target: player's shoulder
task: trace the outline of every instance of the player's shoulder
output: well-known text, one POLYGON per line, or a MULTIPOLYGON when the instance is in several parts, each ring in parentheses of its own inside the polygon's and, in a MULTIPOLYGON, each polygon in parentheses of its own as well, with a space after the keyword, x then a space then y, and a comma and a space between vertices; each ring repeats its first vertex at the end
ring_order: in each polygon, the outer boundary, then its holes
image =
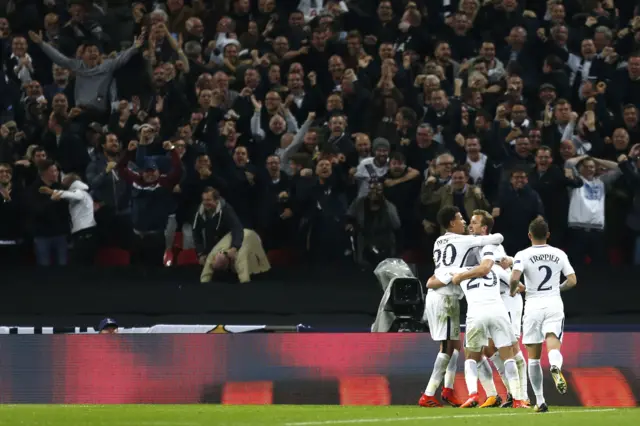
POLYGON ((504 281, 508 283, 510 279, 510 271, 506 270, 501 266, 498 264, 494 264, 492 268, 491 269, 501 281, 504 281))
POLYGON ((500 249, 500 245, 496 245, 490 244, 489 245, 485 245, 481 247, 481 252, 484 256, 491 255, 497 256, 501 254, 502 250, 500 249))

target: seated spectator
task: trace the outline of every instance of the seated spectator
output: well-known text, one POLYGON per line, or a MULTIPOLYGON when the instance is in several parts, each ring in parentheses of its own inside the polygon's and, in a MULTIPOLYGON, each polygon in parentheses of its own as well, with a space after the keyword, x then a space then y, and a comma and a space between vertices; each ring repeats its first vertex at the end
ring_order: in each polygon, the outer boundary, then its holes
POLYGON ((237 274, 238 280, 242 283, 249 282, 252 275, 268 271, 270 266, 259 237, 254 231, 243 228, 232 207, 226 203, 215 189, 207 187, 202 194, 202 202, 194 221, 194 239, 200 263, 203 267, 200 280, 204 283, 211 281, 215 271, 223 271, 230 270, 237 274))

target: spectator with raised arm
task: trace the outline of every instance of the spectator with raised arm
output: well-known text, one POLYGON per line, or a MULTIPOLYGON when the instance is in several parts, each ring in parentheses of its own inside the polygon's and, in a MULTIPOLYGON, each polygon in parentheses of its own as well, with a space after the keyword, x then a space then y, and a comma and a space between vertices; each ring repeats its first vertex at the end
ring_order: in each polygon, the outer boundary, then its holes
POLYGON ((113 59, 102 60, 99 46, 88 40, 83 45, 81 59, 75 59, 67 57, 50 44, 43 41, 41 33, 30 31, 29 36, 32 42, 39 45, 44 53, 56 64, 73 72, 76 76, 74 89, 76 106, 82 107, 89 111, 95 111, 99 116, 109 111, 109 94, 114 72, 129 61, 139 50, 145 39, 145 32, 136 38, 134 45, 113 59))
POLYGON ((568 220, 569 232, 569 241, 568 254, 574 263, 584 262, 588 254, 593 264, 604 264, 607 260, 604 234, 605 228, 605 199, 608 189, 622 174, 616 162, 594 158, 586 155, 582 155, 571 159, 566 162, 566 167, 572 168, 577 171, 577 175, 584 185, 571 190, 570 195, 568 220), (599 174, 600 169, 605 172, 599 174))
POLYGON ((173 149, 172 143, 168 141, 164 142, 162 146, 167 151, 171 151, 171 168, 169 174, 160 174, 157 162, 151 158, 146 159, 143 166, 139 172, 130 170, 128 164, 135 159, 135 152, 138 146, 137 141, 129 141, 127 155, 123 156, 118 163, 118 175, 132 186, 132 219, 134 234, 134 261, 144 265, 161 265, 165 248, 165 238, 164 234, 170 212, 168 206, 173 189, 180 181, 183 171, 181 160, 177 151, 173 149))

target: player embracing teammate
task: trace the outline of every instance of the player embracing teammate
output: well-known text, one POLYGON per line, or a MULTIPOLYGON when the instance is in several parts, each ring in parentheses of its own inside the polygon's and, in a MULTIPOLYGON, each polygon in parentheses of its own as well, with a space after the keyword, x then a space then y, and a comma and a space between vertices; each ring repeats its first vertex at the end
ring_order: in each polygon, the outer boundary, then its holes
POLYGON ((453 391, 446 382, 441 398, 453 406, 474 407, 480 404, 477 389, 478 378, 488 395, 481 408, 498 407, 528 408, 527 381, 527 367, 518 342, 522 325, 522 299, 520 294, 525 288, 520 282, 521 274, 525 277, 526 292, 523 344, 527 347, 529 358, 528 371, 537 402, 535 410, 539 412, 549 411, 542 393, 542 372, 540 365, 542 342, 546 339, 553 378, 559 393, 566 394, 567 384, 561 371, 562 359, 560 350, 564 320, 564 311, 559 292, 575 286, 576 280, 575 274, 564 252, 546 244, 549 228, 542 218, 535 219, 528 230, 533 246, 516 254, 515 260, 507 256, 501 245, 502 238, 500 234, 489 235, 494 219, 485 211, 474 211, 469 228, 470 235, 466 235, 465 223, 456 207, 444 207, 438 214, 439 224, 448 231, 437 240, 434 249, 435 273, 429 280, 425 314, 433 339, 441 343, 441 350, 437 357, 429 384, 419 403, 422 407, 442 407, 434 394, 442 380, 442 367, 446 359, 445 371, 454 377, 456 368, 451 347, 460 348, 459 335, 443 335, 440 330, 445 319, 448 326, 455 324, 453 304, 459 310, 458 299, 465 295, 468 306, 465 339, 466 356, 465 367, 465 378, 470 398, 462 404, 453 398, 453 391), (503 404, 497 393, 487 358, 490 358, 502 378, 508 393, 507 402, 503 404), (446 304, 436 303, 446 294, 446 304), (568 278, 560 285, 560 273, 568 278), (452 256, 444 257, 446 251, 452 256))

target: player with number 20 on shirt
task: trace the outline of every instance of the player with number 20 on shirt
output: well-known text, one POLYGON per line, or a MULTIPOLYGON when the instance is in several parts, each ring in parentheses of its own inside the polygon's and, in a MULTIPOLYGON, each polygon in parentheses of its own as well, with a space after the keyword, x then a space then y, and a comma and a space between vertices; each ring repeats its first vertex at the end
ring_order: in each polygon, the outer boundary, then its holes
POLYGON ((546 339, 551 374, 558 391, 564 395, 567 391, 567 383, 561 371, 563 358, 560 352, 564 323, 564 307, 560 292, 574 287, 577 283, 575 272, 564 251, 546 244, 550 234, 548 224, 540 217, 531 222, 528 235, 532 246, 517 253, 514 259, 513 270, 510 281, 510 286, 512 297, 516 292, 521 276, 524 275, 524 282, 526 287, 523 326, 523 337, 522 342, 527 348, 529 359, 528 365, 530 382, 536 397, 536 411, 541 412, 549 411, 543 395, 543 377, 540 361, 543 343, 546 339), (560 284, 561 274, 566 277, 566 281, 560 284))
MULTIPOLYGON (((459 286, 454 286, 450 284, 436 289, 429 289, 426 296, 424 318, 428 324, 431 336, 433 340, 440 343, 440 350, 436 358, 431 376, 426 389, 419 402, 420 407, 437 407, 442 405, 435 397, 435 392, 444 379, 444 385, 441 397, 444 401, 453 406, 460 406, 460 402, 454 396, 453 389, 460 347, 460 310, 459 299, 464 296, 459 286)), ((448 206, 442 208, 438 213, 438 222, 441 227, 446 229, 446 233, 437 239, 434 245, 433 253, 436 272, 451 268, 456 270, 466 265, 473 253, 473 249, 487 245, 497 245, 502 243, 503 239, 502 234, 496 234, 485 236, 478 236, 466 235, 466 224, 458 208, 454 206, 448 206)))

